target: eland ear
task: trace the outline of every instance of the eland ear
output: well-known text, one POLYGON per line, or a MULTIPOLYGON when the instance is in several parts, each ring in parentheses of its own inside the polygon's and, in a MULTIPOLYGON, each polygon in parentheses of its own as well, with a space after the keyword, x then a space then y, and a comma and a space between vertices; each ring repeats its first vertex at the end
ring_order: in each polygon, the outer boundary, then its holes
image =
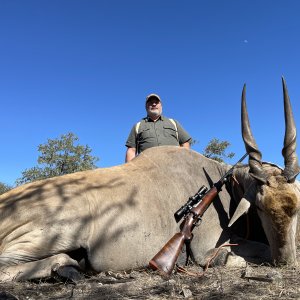
POLYGON ((228 225, 228 227, 233 226, 231 225, 238 220, 242 215, 247 213, 251 205, 251 204, 246 198, 242 198, 230 221, 228 225))
POLYGON ((241 217, 242 215, 247 213, 252 203, 253 204, 254 203, 256 196, 256 187, 257 185, 254 181, 252 184, 251 183, 241 199, 230 221, 229 222, 228 227, 232 226, 233 223, 237 221, 237 219, 241 217))

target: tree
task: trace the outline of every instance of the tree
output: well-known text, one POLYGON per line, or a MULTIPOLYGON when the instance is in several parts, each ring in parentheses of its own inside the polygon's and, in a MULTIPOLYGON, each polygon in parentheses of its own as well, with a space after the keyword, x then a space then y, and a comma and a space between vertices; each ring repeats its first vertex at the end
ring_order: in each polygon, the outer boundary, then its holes
POLYGON ((16 184, 19 185, 38 180, 62 175, 96 168, 95 164, 99 159, 91 155, 91 149, 88 145, 84 146, 75 144, 79 139, 75 134, 70 132, 55 139, 48 139, 47 143, 38 146, 38 151, 41 153, 38 158, 38 165, 22 172, 22 177, 16 180, 16 184))
POLYGON ((220 162, 224 162, 224 159, 229 158, 230 160, 233 156, 234 158, 235 153, 231 152, 227 154, 225 153, 226 149, 230 146, 230 143, 227 141, 220 141, 219 139, 215 138, 213 138, 208 144, 205 149, 203 153, 203 155, 207 157, 215 160, 220 162))
POLYGON ((8 191, 12 189, 12 186, 8 185, 4 183, 0 182, 0 195, 3 194, 8 191))

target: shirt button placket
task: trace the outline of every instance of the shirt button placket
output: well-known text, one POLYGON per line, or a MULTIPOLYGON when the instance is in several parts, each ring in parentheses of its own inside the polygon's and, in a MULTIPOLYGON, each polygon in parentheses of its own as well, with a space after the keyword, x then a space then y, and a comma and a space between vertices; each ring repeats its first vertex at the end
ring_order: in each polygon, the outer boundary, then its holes
MULTIPOLYGON (((155 129, 157 130, 157 134, 158 144, 160 147, 162 145, 160 135, 160 127, 159 125, 159 128, 155 129)), ((162 124, 158 124, 160 125, 162 124)))

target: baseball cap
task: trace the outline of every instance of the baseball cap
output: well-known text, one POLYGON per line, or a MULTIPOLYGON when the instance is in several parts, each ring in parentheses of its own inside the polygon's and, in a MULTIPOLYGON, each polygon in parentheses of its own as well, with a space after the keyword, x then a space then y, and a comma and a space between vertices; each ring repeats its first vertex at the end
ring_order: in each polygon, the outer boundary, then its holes
POLYGON ((146 97, 146 104, 151 98, 155 98, 158 99, 161 103, 161 101, 160 97, 156 94, 152 94, 154 93, 150 94, 146 97))

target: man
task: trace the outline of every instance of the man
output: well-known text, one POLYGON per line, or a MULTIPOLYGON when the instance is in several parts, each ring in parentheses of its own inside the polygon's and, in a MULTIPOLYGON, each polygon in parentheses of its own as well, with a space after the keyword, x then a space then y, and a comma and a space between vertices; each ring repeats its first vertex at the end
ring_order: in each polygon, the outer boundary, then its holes
POLYGON ((185 147, 189 149, 192 138, 182 127, 177 121, 167 118, 162 115, 162 102, 159 96, 155 94, 151 94, 146 97, 146 105, 147 117, 143 119, 135 125, 133 126, 126 143, 127 148, 125 161, 127 162, 133 159, 138 154, 148 148, 158 146, 167 145, 171 145, 185 147))

